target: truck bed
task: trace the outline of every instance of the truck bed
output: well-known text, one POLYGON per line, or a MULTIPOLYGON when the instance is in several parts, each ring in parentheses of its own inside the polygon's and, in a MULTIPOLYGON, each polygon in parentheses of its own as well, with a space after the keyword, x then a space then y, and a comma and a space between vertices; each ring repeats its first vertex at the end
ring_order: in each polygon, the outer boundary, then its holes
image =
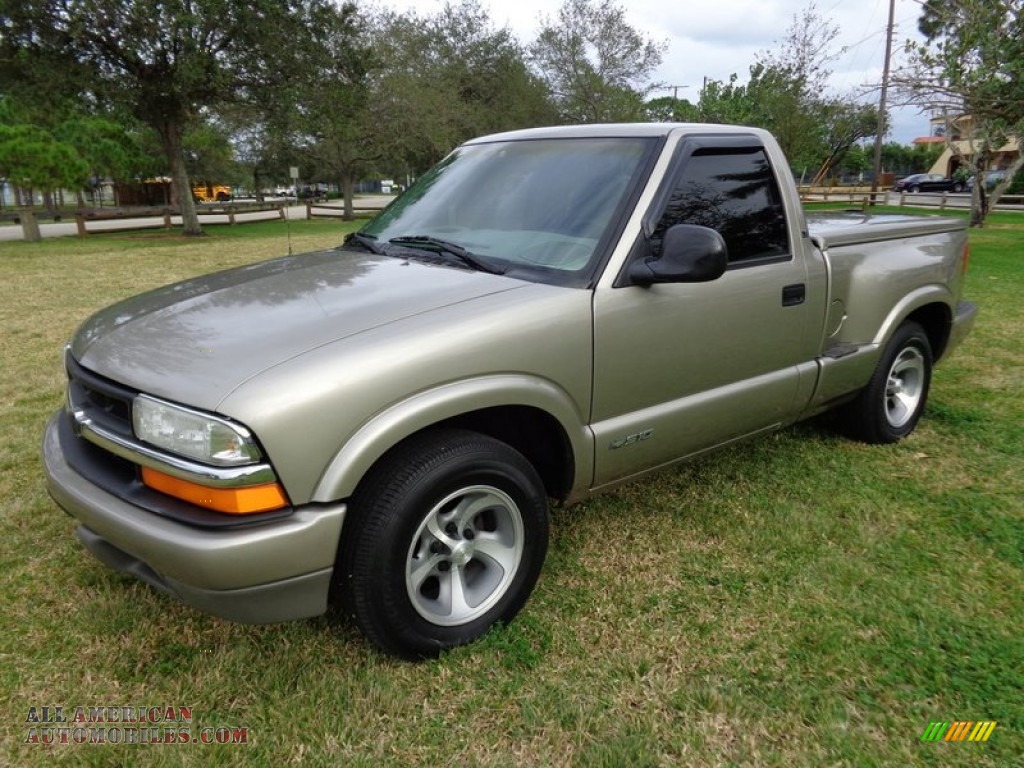
POLYGON ((937 216, 894 214, 867 214, 856 211, 824 211, 806 214, 810 237, 820 249, 825 250, 830 247, 845 246, 933 234, 940 234, 967 228, 966 221, 960 218, 937 216))

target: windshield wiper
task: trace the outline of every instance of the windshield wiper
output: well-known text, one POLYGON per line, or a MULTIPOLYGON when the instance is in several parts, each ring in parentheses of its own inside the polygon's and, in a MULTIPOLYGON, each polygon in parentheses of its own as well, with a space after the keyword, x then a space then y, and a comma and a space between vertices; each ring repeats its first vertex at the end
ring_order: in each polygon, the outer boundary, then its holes
POLYGON ((456 257, 464 264, 480 271, 498 275, 504 274, 506 270, 492 263, 484 257, 473 253, 455 243, 427 235, 411 235, 392 238, 387 242, 415 248, 419 246, 433 246, 430 250, 438 250, 456 257))
POLYGON ((347 246, 355 244, 363 247, 375 254, 381 255, 386 253, 381 245, 376 242, 376 237, 358 232, 351 232, 344 239, 343 244, 347 246))

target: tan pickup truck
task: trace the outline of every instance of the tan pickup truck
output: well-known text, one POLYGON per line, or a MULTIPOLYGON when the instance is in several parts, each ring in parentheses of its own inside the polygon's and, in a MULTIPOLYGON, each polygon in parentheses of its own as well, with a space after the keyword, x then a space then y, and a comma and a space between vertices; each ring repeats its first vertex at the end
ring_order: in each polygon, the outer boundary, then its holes
POLYGON ((568 503, 656 468, 838 407, 851 435, 873 443, 893 442, 912 432, 925 407, 934 365, 968 334, 976 308, 960 299, 968 255, 963 222, 946 218, 831 213, 809 218, 802 209, 785 159, 768 133, 741 127, 660 124, 537 129, 480 138, 460 147, 339 248, 211 274, 130 298, 85 320, 67 348, 68 399, 47 427, 43 449, 51 494, 77 522, 77 535, 95 557, 197 607, 238 621, 267 622, 319 615, 336 600, 378 647, 405 657, 423 657, 474 639, 521 610, 540 572, 547 548, 549 499, 568 503))

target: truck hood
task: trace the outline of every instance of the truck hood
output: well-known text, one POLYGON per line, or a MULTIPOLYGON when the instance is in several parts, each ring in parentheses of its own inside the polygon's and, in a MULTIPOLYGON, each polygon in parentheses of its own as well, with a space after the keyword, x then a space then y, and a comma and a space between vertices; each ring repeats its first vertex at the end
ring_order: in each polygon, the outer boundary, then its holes
POLYGON ((347 250, 331 250, 278 259, 204 276, 151 291, 116 304, 95 314, 81 326, 72 339, 71 353, 85 367, 101 375, 144 392, 213 411, 236 386, 272 366, 326 344, 389 323, 527 285, 516 279, 347 250))

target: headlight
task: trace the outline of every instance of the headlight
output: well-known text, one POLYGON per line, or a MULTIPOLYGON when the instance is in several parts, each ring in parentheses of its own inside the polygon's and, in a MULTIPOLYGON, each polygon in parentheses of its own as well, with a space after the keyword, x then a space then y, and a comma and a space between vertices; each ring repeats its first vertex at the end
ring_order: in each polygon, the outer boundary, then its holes
POLYGON ((259 460, 260 454, 249 431, 243 427, 216 417, 167 403, 145 395, 139 395, 134 398, 132 411, 134 432, 137 438, 173 453, 214 465, 231 466, 250 464, 259 460))

